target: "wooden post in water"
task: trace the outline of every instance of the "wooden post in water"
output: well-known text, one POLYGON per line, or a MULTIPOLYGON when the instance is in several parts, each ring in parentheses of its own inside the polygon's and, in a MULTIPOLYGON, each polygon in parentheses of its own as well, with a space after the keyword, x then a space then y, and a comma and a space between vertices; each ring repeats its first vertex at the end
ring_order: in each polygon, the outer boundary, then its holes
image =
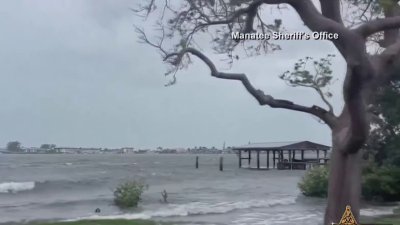
POLYGON ((276 159, 275 156, 276 158, 275 154, 275 150, 273 150, 273 167, 275 170, 276 164, 276 159))
POLYGON ((223 156, 220 156, 219 161, 219 170, 222 171, 223 171, 223 156))
POLYGON ((248 159, 249 169, 251 166, 251 150, 248 150, 248 159))
POLYGON ((242 157, 241 150, 239 150, 239 168, 243 167, 242 166, 242 157))
POLYGON ((199 156, 196 156, 196 161, 195 166, 197 170, 199 167, 199 156))

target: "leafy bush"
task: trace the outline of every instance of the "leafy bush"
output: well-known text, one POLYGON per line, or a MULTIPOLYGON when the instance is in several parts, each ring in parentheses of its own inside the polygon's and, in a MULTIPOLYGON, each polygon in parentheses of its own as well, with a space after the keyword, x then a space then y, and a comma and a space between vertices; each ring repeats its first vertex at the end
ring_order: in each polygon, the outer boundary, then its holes
MULTIPOLYGON (((377 167, 373 165, 369 165, 363 169, 362 178, 362 195, 363 199, 373 201, 400 201, 400 168, 398 167, 389 166, 377 167)), ((328 171, 327 167, 315 167, 307 172, 299 183, 298 186, 303 194, 306 196, 319 197, 327 197, 328 181, 328 171)))
POLYGON ((363 198, 367 200, 382 201, 400 201, 400 168, 396 167, 382 166, 384 167, 373 167, 363 172, 362 187, 362 192, 363 198))
POLYGON ((298 186, 303 194, 306 196, 321 197, 326 197, 327 195, 328 183, 328 171, 327 167, 323 166, 319 167, 315 167, 308 171, 307 172, 299 183, 298 186))
POLYGON ((122 208, 124 208, 137 207, 139 202, 141 201, 141 197, 142 193, 149 187, 141 181, 128 181, 123 183, 122 183, 115 189, 114 194, 114 203, 118 206, 122 208))

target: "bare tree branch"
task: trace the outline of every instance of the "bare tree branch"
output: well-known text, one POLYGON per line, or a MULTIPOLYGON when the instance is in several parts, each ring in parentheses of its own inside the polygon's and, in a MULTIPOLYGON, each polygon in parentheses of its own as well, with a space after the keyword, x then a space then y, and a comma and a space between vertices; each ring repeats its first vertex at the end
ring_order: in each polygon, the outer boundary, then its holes
POLYGON ((334 110, 332 105, 327 99, 321 89, 321 88, 315 86, 309 85, 295 84, 297 85, 292 85, 294 86, 298 86, 310 88, 314 89, 318 94, 321 98, 324 103, 325 103, 328 108, 328 112, 332 114, 334 113, 334 110))
POLYGON ((396 29, 400 28, 400 16, 394 16, 396 17, 391 17, 383 19, 378 19, 367 22, 355 29, 354 30, 365 38, 373 34, 378 32, 392 29, 396 29))
POLYGON ((139 40, 144 43, 145 43, 157 49, 162 53, 162 54, 164 58, 166 54, 167 56, 167 52, 165 49, 164 50, 162 45, 164 40, 165 34, 164 28, 162 27, 160 28, 162 36, 161 35, 160 39, 158 43, 155 43, 149 40, 146 34, 143 29, 136 27, 135 30, 139 35, 139 40))
POLYGON ((328 106, 329 112, 333 114, 334 112, 333 106, 332 105, 326 98, 324 94, 320 88, 314 87, 314 88, 317 92, 325 104, 328 106))
POLYGON ((262 4, 263 4, 263 0, 257 0, 253 2, 247 7, 238 10, 228 18, 224 20, 213 20, 215 21, 210 20, 208 16, 205 18, 207 18, 207 22, 202 24, 197 25, 197 27, 193 30, 197 30, 199 28, 207 26, 216 25, 227 24, 232 23, 241 16, 247 14, 246 19, 246 25, 242 32, 246 33, 247 32, 252 32, 252 26, 254 18, 256 15, 258 7, 262 4))
POLYGON ((245 33, 249 33, 253 32, 253 28, 254 18, 256 17, 257 13, 258 7, 263 4, 263 0, 257 0, 253 2, 247 7, 246 8, 242 8, 238 10, 226 19, 222 20, 211 20, 209 16, 205 15, 194 3, 189 1, 191 4, 191 6, 205 18, 206 22, 197 24, 192 30, 189 34, 186 39, 187 40, 191 39, 194 34, 201 29, 205 27, 212 26, 216 25, 229 24, 233 23, 241 17, 241 16, 246 15, 246 18, 245 25, 241 32, 245 33))
POLYGON ((364 42, 360 36, 356 33, 346 28, 344 25, 326 17, 319 12, 311 0, 287 0, 287 3, 291 5, 297 12, 307 27, 311 29, 312 31, 323 32, 337 33, 340 38, 331 40, 335 45, 346 61, 349 65, 359 64, 362 59, 363 55, 363 49, 365 49, 364 42), (355 48, 362 50, 360 51, 354 51, 355 48))
POLYGON ((246 75, 242 73, 229 73, 219 72, 213 62, 209 58, 199 51, 195 49, 191 48, 186 48, 177 53, 172 53, 167 55, 163 60, 167 60, 173 57, 176 57, 176 62, 180 62, 185 54, 189 53, 196 56, 200 59, 208 66, 211 71, 211 76, 222 79, 233 80, 239 80, 250 94, 257 100, 260 105, 267 105, 273 108, 281 108, 308 113, 318 117, 326 123, 329 127, 333 127, 336 121, 336 117, 331 113, 320 107, 315 105, 308 107, 296 104, 290 101, 279 99, 275 99, 271 96, 266 94, 262 91, 254 87, 250 82, 246 75))

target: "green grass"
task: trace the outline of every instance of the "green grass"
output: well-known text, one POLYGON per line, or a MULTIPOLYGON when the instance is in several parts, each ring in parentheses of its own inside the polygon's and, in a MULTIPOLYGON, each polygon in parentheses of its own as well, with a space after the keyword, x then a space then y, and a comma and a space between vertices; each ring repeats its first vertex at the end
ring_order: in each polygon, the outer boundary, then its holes
POLYGON ((385 224, 400 225, 400 209, 396 209, 394 212, 394 214, 389 216, 380 218, 375 221, 375 223, 380 224, 385 224))
POLYGON ((385 219, 381 219, 376 222, 378 224, 376 225, 381 224, 389 224, 396 225, 400 225, 400 218, 383 218, 385 219))
POLYGON ((161 224, 154 221, 144 220, 124 220, 120 219, 122 220, 84 220, 72 222, 58 222, 38 223, 32 223, 28 225, 157 225, 161 224))
MULTIPOLYGON (((40 222, 30 223, 27 225, 173 225, 171 224, 165 223, 161 223, 149 220, 130 220, 117 219, 113 220, 84 220, 72 222, 40 222)), ((368 221, 369 224, 373 223, 379 225, 379 224, 383 224, 400 225, 400 210, 399 212, 395 212, 395 214, 390 216, 377 219, 373 221, 368 221)))

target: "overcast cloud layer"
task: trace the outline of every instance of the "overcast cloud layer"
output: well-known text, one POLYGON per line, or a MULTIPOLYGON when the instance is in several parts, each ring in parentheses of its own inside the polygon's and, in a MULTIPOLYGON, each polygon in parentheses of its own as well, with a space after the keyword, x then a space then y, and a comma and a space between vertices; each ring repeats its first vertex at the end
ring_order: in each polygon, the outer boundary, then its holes
MULTIPOLYGON (((31 1, 9 0, 0 2, 0 125, 0 146, 12 140, 18 140, 25 146, 37 146, 43 143, 52 143, 62 146, 118 147, 131 146, 138 148, 210 146, 221 147, 225 140, 228 146, 245 144, 249 142, 307 140, 330 144, 330 131, 326 126, 319 123, 309 115, 290 111, 259 106, 238 82, 212 78, 207 67, 197 60, 189 69, 178 72, 178 83, 171 87, 163 87, 169 81, 164 77, 165 67, 155 50, 138 42, 133 26, 142 22, 129 10, 137 1, 90 0, 74 1, 51 0, 31 1)), ((287 41, 282 44, 283 51, 262 57, 241 60, 230 70, 247 73, 254 84, 265 92, 277 98, 284 98, 306 105, 318 104, 324 106, 312 90, 288 87, 278 78, 279 74, 290 68, 297 59, 307 55, 319 57, 336 51, 328 41, 287 41)), ((290 11, 283 14, 287 28, 303 26, 296 14, 290 11)), ((341 110, 340 79, 332 88, 335 96, 332 101, 337 114, 341 110)), ((344 69, 344 63, 339 57, 334 64, 335 77, 341 79, 344 69)))

